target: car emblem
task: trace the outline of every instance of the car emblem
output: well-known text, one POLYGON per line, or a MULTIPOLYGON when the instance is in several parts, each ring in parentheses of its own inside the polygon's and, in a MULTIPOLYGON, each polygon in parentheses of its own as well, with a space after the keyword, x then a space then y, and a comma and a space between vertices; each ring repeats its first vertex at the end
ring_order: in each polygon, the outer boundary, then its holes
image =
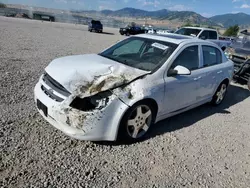
POLYGON ((49 89, 49 92, 52 93, 54 92, 53 89, 49 89))

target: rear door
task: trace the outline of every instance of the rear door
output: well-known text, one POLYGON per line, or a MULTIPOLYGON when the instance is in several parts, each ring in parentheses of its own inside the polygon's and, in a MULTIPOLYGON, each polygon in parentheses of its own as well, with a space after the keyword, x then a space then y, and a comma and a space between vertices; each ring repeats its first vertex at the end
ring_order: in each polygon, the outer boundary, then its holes
POLYGON ((201 47, 202 55, 202 65, 201 69, 203 73, 202 79, 200 81, 198 86, 200 91, 197 98, 200 101, 205 100, 212 97, 216 88, 218 87, 220 81, 224 71, 221 65, 222 61, 222 56, 221 51, 217 48, 213 46, 206 45, 202 45, 201 47))

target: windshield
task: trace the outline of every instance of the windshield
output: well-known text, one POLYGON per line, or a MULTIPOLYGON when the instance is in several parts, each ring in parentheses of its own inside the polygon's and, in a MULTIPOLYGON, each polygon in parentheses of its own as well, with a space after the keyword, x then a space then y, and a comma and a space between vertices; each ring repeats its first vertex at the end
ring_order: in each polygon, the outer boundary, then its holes
POLYGON ((236 38, 234 40, 231 45, 231 47, 235 48, 239 48, 250 49, 250 36, 248 35, 241 35, 236 38))
POLYGON ((126 65, 143 70, 148 71, 152 71, 158 68, 166 61, 176 48, 178 46, 175 44, 161 41, 149 39, 138 37, 131 37, 129 38, 124 40, 116 44, 110 48, 103 52, 98 55, 100 55, 126 65))
POLYGON ((182 28, 178 30, 174 33, 178 34, 190 36, 195 35, 196 36, 202 31, 200 29, 188 28, 182 28))

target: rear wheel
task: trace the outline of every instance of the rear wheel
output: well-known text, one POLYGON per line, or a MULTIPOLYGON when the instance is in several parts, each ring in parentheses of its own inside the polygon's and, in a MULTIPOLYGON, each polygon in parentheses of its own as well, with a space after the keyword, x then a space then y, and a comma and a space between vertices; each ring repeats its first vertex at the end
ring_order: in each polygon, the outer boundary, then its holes
POLYGON ((153 123, 154 122, 155 114, 150 104, 144 103, 145 102, 140 102, 131 107, 124 115, 120 124, 118 136, 118 140, 124 141, 127 142, 134 142, 138 141, 144 137, 153 123))
POLYGON ((226 82, 222 82, 218 88, 215 94, 214 95, 212 100, 211 103, 216 106, 221 104, 225 97, 227 90, 227 86, 228 86, 226 82))

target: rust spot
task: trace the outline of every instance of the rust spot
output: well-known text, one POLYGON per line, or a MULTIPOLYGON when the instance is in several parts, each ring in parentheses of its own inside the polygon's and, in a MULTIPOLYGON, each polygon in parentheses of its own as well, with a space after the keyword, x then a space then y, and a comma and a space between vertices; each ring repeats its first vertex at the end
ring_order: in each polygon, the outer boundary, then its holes
POLYGON ((131 90, 128 94, 128 98, 131 99, 133 98, 133 96, 131 92, 131 90))
POLYGON ((69 117, 67 117, 66 124, 70 125, 71 124, 70 121, 69 117))
POLYGON ((94 81, 94 79, 92 82, 88 82, 88 83, 79 87, 79 91, 82 93, 84 93, 93 85, 94 81))
POLYGON ((101 89, 105 86, 106 80, 104 80, 97 85, 92 85, 91 90, 90 88, 90 93, 99 92, 103 90, 101 89))

